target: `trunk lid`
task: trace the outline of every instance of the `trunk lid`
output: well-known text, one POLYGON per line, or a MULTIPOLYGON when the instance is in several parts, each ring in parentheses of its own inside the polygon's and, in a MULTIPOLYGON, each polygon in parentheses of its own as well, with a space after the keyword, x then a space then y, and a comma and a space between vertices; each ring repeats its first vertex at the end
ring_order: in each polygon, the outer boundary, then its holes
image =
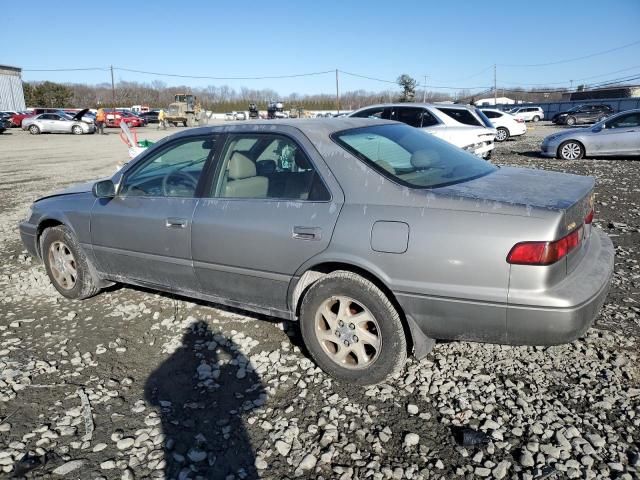
POLYGON ((437 191, 447 194, 485 201, 486 200, 525 207, 528 211, 532 208, 546 209, 563 212, 561 229, 558 233, 558 239, 581 225, 592 207, 592 194, 595 184, 595 179, 591 177, 534 169, 503 167, 490 174, 477 179, 437 189, 437 191))

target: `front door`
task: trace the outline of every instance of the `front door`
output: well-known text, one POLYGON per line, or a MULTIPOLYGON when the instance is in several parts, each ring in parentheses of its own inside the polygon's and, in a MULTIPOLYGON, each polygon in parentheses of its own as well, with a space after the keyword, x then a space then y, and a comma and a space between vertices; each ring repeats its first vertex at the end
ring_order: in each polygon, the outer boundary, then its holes
POLYGON ((602 130, 596 134, 598 151, 593 153, 628 155, 636 155, 640 154, 640 113, 636 112, 630 112, 632 113, 622 114, 605 122, 602 130))
POLYGON ((285 135, 277 133, 245 133, 229 134, 222 152, 217 174, 211 183, 208 200, 203 198, 196 208, 192 230, 192 252, 195 270, 204 293, 236 302, 282 311, 287 310, 287 292, 291 279, 300 266, 312 257, 327 248, 343 201, 342 193, 335 185, 329 188, 323 179, 328 177, 327 167, 307 139, 298 132, 285 135))
POLYGON ((92 243, 99 268, 113 278, 160 286, 176 291, 197 291, 198 287, 191 259, 191 243, 192 217, 198 202, 198 189, 202 173, 208 161, 213 161, 216 136, 192 136, 177 139, 158 150, 154 150, 131 166, 124 175, 116 197, 111 199, 97 199, 92 211, 91 224, 92 243))

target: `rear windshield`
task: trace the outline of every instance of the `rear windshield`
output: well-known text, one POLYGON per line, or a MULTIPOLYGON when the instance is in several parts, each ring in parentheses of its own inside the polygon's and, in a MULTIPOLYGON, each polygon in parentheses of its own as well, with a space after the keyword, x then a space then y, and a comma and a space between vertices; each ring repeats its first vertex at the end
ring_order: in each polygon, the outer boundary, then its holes
POLYGON ((483 176, 495 171, 496 167, 479 158, 429 134, 409 126, 388 124, 347 130, 333 134, 332 138, 345 149, 374 167, 384 175, 401 184, 415 188, 435 188, 463 182, 483 176))

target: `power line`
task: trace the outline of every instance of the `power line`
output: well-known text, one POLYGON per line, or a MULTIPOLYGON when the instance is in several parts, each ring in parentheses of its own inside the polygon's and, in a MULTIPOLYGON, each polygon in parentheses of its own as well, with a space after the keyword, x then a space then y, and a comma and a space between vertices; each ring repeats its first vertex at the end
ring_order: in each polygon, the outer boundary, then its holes
POLYGON ((498 66, 503 67, 539 67, 543 66, 556 65, 564 63, 568 63, 593 57, 602 55, 640 44, 640 40, 617 47, 583 56, 551 62, 542 63, 534 64, 498 64, 498 66))
POLYGON ((572 82, 587 80, 595 78, 603 77, 614 74, 640 68, 640 64, 636 66, 630 67, 602 74, 594 75, 575 79, 566 81, 555 82, 533 83, 515 82, 511 82, 507 81, 502 83, 514 85, 535 86, 561 85, 568 84, 572 81, 572 82))
POLYGON ((86 68, 68 68, 46 69, 22 69, 22 71, 29 72, 61 72, 84 71, 109 71, 109 68, 95 67, 88 67, 86 68))
POLYGON ((291 78, 322 75, 336 72, 333 70, 326 71, 305 73, 282 75, 267 76, 247 77, 223 77, 192 75, 175 74, 169 73, 154 72, 131 69, 120 67, 113 67, 114 70, 159 76, 183 78, 196 79, 223 80, 254 80, 277 79, 291 78))

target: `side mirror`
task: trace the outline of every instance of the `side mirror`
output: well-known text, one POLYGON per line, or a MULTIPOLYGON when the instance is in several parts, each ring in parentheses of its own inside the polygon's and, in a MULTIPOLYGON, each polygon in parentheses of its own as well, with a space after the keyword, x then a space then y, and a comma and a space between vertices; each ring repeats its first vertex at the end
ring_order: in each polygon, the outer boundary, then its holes
POLYGON ((98 198, 111 198, 115 197, 116 193, 115 186, 112 180, 108 178, 108 180, 99 181, 94 184, 92 190, 94 196, 98 198))
POLYGON ((597 133, 603 130, 604 126, 604 125, 600 124, 602 125, 597 125, 592 128, 592 132, 597 133))

